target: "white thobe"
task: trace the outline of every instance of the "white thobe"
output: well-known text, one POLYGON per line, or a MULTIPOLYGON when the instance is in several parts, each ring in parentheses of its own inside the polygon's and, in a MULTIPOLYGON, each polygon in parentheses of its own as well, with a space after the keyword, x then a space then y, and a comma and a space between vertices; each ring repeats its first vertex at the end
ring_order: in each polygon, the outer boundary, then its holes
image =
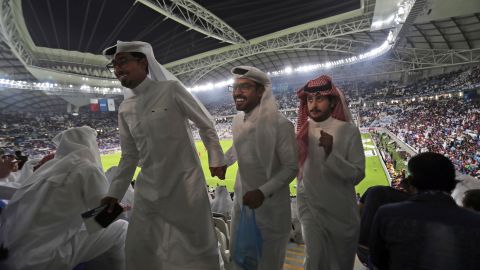
POLYGON ((227 218, 230 218, 232 210, 233 202, 226 188, 227 187, 221 186, 223 187, 217 187, 215 190, 215 197, 211 203, 212 207, 212 212, 215 213, 219 213, 223 215, 227 218))
MULTIPOLYGON (((258 152, 263 150, 258 147, 256 139, 256 128, 263 128, 256 126, 256 115, 253 111, 246 115, 239 114, 234 118, 232 127, 234 142, 228 156, 234 156, 238 162, 238 170, 235 185, 234 207, 232 220, 231 239, 231 254, 235 254, 235 236, 240 214, 244 194, 249 191, 261 190, 265 197, 263 204, 255 210, 257 224, 262 234, 263 246, 262 256, 257 270, 278 270, 282 269, 291 226, 290 192, 289 183, 294 179, 297 172, 297 149, 293 125, 284 117, 278 113, 277 123, 273 123, 276 127, 276 139, 274 159, 270 170, 264 166, 258 152)), ((259 110, 257 106, 254 110, 259 110)))
POLYGON ((304 242, 302 237, 301 226, 298 213, 297 200, 296 196, 295 197, 291 199, 292 223, 292 226, 290 238, 294 240, 292 241, 298 244, 303 244, 304 242))
POLYGON ((122 156, 119 164, 117 177, 112 181, 108 195, 117 198, 122 198, 130 184, 137 164, 142 168, 137 178, 134 191, 134 203, 126 240, 126 251, 127 269, 134 270, 142 269, 169 270, 185 269, 212 270, 219 268, 219 255, 210 206, 205 187, 205 179, 188 125, 188 118, 195 123, 208 153, 209 165, 213 167, 225 165, 223 153, 211 119, 205 109, 177 81, 153 81, 147 78, 134 89, 135 96, 123 101, 119 109, 119 128, 122 156))
POLYGON ((309 120, 309 143, 308 156, 304 164, 302 172, 303 178, 298 185, 297 194, 297 200, 302 231, 306 247, 305 270, 311 270, 327 269, 332 270, 351 270, 353 267, 359 232, 360 222, 356 200, 355 186, 364 178, 365 158, 360 133, 357 127, 352 124, 335 119, 331 117, 322 122, 316 122, 309 120), (323 147, 319 147, 320 129, 333 136, 333 145, 331 154, 326 158, 323 147))
MULTIPOLYGON (((120 200, 120 204, 125 207, 130 207, 130 210, 133 206, 134 202, 134 188, 130 185, 122 199, 120 200)), ((116 175, 118 168, 117 166, 114 166, 110 168, 105 172, 105 175, 110 185, 113 179, 116 175)), ((120 218, 129 221, 132 212, 131 210, 123 212, 120 216, 120 218)))
MULTIPOLYGON (((7 260, 0 262, 0 269, 11 270, 64 270, 74 268, 77 264, 93 260, 102 265, 108 264, 111 269, 121 270, 125 268, 124 251, 124 244, 128 223, 124 221, 116 221, 108 227, 90 235, 86 231, 80 214, 91 208, 98 206, 99 201, 105 194, 107 190, 107 180, 99 169, 91 164, 80 160, 71 163, 72 169, 65 168, 63 172, 56 171, 53 175, 47 176, 34 182, 28 182, 17 191, 2 215, 2 222, 1 233, 8 244, 9 256, 7 260), (11 232, 20 230, 20 234, 11 232), (17 239, 10 239, 14 234, 17 239)), ((39 169, 48 170, 54 162, 49 162, 39 169)), ((101 269, 101 267, 93 267, 89 269, 101 269)))

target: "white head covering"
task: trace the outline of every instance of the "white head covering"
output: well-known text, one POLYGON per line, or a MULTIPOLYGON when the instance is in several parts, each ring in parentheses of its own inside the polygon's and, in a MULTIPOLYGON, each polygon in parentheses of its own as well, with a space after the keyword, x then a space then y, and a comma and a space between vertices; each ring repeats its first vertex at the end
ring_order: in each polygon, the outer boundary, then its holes
POLYGON ((257 115, 252 115, 252 118, 257 119, 256 127, 256 134, 257 152, 260 158, 265 163, 263 164, 267 169, 267 176, 269 179, 275 150, 277 125, 279 114, 278 108, 272 91, 272 84, 266 73, 265 73, 257 68, 249 66, 236 66, 231 71, 235 79, 240 78, 249 79, 263 85, 265 89, 260 102, 258 110, 253 110, 252 113, 257 115))
POLYGON ((472 176, 470 175, 463 174, 457 171, 456 174, 456 179, 458 182, 456 185, 454 190, 453 190, 451 195, 459 206, 463 206, 463 199, 465 195, 465 192, 472 189, 480 189, 480 181, 472 176))
MULTIPOLYGON (((175 80, 180 82, 176 77, 158 62, 155 58, 152 47, 149 43, 144 42, 140 41, 133 41, 127 42, 121 41, 117 41, 117 44, 107 48, 103 50, 103 54, 106 58, 110 60, 114 58, 117 53, 124 52, 137 52, 142 53, 146 56, 148 64, 148 68, 149 72, 148 77, 153 80, 156 81, 175 80)), ((134 95, 130 89, 124 87, 124 96, 126 100, 129 97, 134 95)))
POLYGON ((96 139, 97 134, 95 130, 87 126, 82 126, 84 127, 71 128, 64 131, 55 136, 52 141, 57 147, 55 154, 55 159, 60 159, 75 156, 81 159, 85 159, 95 164, 96 167, 102 169, 102 165, 100 155, 100 153, 96 139))
POLYGON ((233 202, 225 186, 217 186, 215 190, 215 197, 212 202, 212 212, 217 213, 223 214, 224 216, 229 217, 233 206, 233 202))
POLYGON ((7 247, 12 248, 16 240, 21 238, 29 229, 30 225, 34 222, 33 218, 41 207, 41 203, 50 193, 51 186, 45 183, 56 183, 56 185, 60 185, 66 181, 71 170, 75 168, 81 162, 87 162, 91 163, 100 170, 102 166, 100 162, 100 153, 96 141, 96 131, 88 126, 67 129, 56 136, 53 141, 57 146, 57 150, 53 159, 46 163, 32 174, 25 182, 21 188, 17 190, 9 204, 2 214, 0 221, 0 243, 7 247))

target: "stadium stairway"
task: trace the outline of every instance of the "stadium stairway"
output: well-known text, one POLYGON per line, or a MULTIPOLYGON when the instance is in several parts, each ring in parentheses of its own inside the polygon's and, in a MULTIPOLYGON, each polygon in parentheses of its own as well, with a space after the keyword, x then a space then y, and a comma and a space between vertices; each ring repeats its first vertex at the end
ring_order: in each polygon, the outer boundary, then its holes
POLYGON ((305 256, 304 250, 304 246, 302 243, 301 245, 294 243, 289 243, 287 247, 287 250, 283 269, 286 270, 303 270, 303 264, 305 256))
MULTIPOLYGON (((303 265, 304 260, 305 256, 304 250, 304 246, 302 243, 301 245, 294 243, 289 243, 287 247, 287 250, 284 265, 283 270, 304 270, 303 265)), ((353 270, 367 270, 367 268, 362 265, 358 259, 359 258, 356 258, 355 263, 353 270)))

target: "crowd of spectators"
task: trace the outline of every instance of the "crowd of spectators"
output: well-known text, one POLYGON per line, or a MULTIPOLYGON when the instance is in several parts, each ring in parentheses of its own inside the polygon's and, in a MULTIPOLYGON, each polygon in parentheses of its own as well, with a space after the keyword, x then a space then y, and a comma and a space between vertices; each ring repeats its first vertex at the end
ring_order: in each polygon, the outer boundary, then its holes
POLYGON ((367 108, 360 110, 360 121, 365 127, 381 126, 386 128, 403 141, 413 148, 417 152, 425 152, 429 151, 440 153, 450 158, 458 171, 480 178, 480 102, 451 97, 451 98, 442 98, 430 100, 403 102, 394 106, 383 105, 373 110, 367 108))
POLYGON ((395 81, 381 81, 367 82, 363 81, 347 82, 341 82, 337 84, 344 92, 347 98, 351 101, 361 99, 368 101, 384 101, 397 98, 415 97, 424 96, 429 96, 437 94, 453 92, 471 89, 480 85, 480 65, 463 70, 452 71, 452 72, 420 79, 413 83, 405 85, 395 81))
POLYGON ((70 114, 42 113, 33 114, 27 113, 16 112, 14 113, 0 113, 0 148, 6 153, 12 152, 18 150, 31 158, 36 158, 41 157, 53 151, 55 147, 52 142, 52 138, 60 132, 71 127, 77 127, 87 125, 97 130, 97 139, 100 151, 104 153, 117 150, 119 149, 119 136, 118 131, 117 116, 115 112, 103 113, 85 113, 75 116, 70 114))

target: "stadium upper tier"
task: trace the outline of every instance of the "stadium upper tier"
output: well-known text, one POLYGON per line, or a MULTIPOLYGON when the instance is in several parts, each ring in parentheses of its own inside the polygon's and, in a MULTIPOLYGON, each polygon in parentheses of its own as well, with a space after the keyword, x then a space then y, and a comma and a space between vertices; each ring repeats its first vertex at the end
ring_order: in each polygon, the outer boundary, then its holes
MULTIPOLYGON (((343 90, 348 100, 352 103, 368 103, 391 102, 391 100, 408 99, 415 97, 429 97, 444 93, 463 93, 463 91, 478 88, 480 87, 480 66, 476 66, 471 68, 455 71, 422 79, 410 84, 404 84, 398 81, 345 81, 335 82, 337 86, 343 90)), ((232 115, 236 113, 235 107, 230 93, 226 89, 195 93, 205 105, 212 115, 216 117, 232 115)), ((273 79, 273 90, 281 110, 296 109, 297 105, 296 90, 305 84, 310 78, 306 78, 302 81, 297 80, 289 83, 280 81, 273 79)))

